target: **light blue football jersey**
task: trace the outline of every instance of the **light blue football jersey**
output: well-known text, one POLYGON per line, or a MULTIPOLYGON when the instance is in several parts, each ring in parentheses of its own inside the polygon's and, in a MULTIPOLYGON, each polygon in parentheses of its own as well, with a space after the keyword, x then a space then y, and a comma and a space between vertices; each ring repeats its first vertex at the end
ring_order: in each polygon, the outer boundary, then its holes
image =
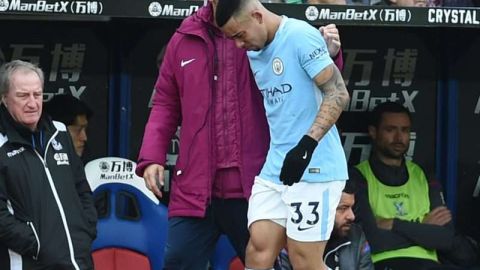
MULTIPOLYGON (((264 104, 269 125, 271 139, 270 146, 265 163, 260 174, 261 178, 280 184, 279 176, 281 168, 287 152, 294 147, 307 132, 313 124, 323 98, 313 79, 316 75, 333 62, 330 57, 325 41, 318 30, 304 21, 288 18, 283 15, 281 23, 272 41, 260 51, 248 51, 249 60, 257 84, 264 98, 264 104)), ((311 161, 302 177, 302 181, 311 182, 322 182, 348 179, 346 159, 337 129, 334 125, 322 139, 315 150, 311 161)))

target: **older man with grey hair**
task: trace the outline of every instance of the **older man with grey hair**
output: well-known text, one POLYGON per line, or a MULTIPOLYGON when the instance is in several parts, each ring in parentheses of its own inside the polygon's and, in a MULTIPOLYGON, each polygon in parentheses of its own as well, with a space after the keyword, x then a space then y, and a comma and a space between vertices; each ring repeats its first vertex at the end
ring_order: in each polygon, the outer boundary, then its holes
POLYGON ((18 60, 14 60, 3 65, 0 69, 0 94, 2 102, 0 106, 0 269, 26 269, 85 270, 94 269, 90 252, 92 242, 96 235, 96 213, 90 189, 85 176, 82 163, 76 153, 72 141, 64 124, 53 121, 42 115, 42 107, 44 83, 44 76, 42 70, 33 64, 18 60))

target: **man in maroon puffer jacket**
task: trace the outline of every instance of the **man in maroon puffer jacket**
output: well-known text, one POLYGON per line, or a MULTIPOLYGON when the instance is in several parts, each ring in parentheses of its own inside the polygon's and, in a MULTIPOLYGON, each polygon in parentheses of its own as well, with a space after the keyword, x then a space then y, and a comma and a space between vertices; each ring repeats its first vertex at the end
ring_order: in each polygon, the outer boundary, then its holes
MULTIPOLYGON (((144 177, 147 187, 158 196, 162 196, 160 189, 164 184, 163 173, 165 168, 167 151, 172 137, 180 124, 180 147, 172 181, 169 208, 169 224, 165 258, 165 269, 205 269, 220 234, 226 234, 243 262, 249 235, 247 225, 247 207, 252 185, 264 162, 269 142, 268 128, 260 92, 251 73, 245 50, 236 48, 234 41, 226 38, 214 24, 213 13, 214 5, 210 2, 190 17, 185 19, 169 41, 156 84, 152 110, 146 128, 136 171, 137 175, 144 177)), ((338 32, 334 24, 321 28, 337 65, 340 69, 343 63, 338 32)))

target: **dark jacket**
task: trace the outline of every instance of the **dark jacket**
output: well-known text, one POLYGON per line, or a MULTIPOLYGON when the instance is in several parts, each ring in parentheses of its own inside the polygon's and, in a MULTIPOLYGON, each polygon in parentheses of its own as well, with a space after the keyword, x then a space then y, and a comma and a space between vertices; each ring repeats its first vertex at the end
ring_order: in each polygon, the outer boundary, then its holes
POLYGON ((93 269, 90 251, 92 242, 96 235, 96 213, 90 189, 85 176, 83 166, 76 153, 65 125, 42 117, 38 125, 38 132, 33 133, 14 121, 4 106, 0 105, 0 269, 26 269, 24 270, 49 269, 61 270, 68 269, 93 269))
POLYGON ((370 253, 370 247, 360 226, 354 223, 351 227, 348 237, 344 238, 336 238, 332 237, 328 242, 324 254, 324 261, 330 269, 355 270, 372 270, 374 269, 370 253))
MULTIPOLYGON (((360 226, 356 224, 353 224, 348 236, 344 238, 337 238, 333 237, 328 240, 324 253, 324 261, 328 268, 334 270, 372 270, 374 269, 370 254, 370 248, 365 236, 360 226)), ((289 261, 287 253, 283 252, 280 255, 278 264, 280 270, 292 270, 293 268, 289 261)))

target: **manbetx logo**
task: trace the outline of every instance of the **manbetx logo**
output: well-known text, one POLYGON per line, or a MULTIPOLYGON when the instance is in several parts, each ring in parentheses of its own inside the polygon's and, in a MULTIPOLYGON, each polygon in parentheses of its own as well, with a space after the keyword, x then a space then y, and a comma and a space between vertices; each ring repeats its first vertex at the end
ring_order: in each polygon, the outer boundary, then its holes
POLYGON ((154 17, 163 16, 187 17, 189 16, 193 13, 198 10, 199 6, 195 5, 192 5, 187 8, 177 8, 172 4, 166 4, 162 6, 159 2, 151 2, 148 8, 149 14, 154 17))
POLYGON ((309 6, 305 11, 305 15, 308 20, 313 21, 318 20, 316 19, 323 20, 354 20, 352 21, 361 20, 370 21, 377 20, 377 16, 378 10, 370 9, 362 11, 358 11, 354 9, 348 8, 344 11, 333 11, 329 8, 322 8, 319 10, 314 6, 309 6))
POLYGON ((54 3, 48 4, 43 0, 39 0, 35 2, 31 3, 23 3, 19 0, 11 0, 11 3, 7 0, 0 0, 0 11, 30 11, 41 12, 64 13, 68 13, 68 7, 69 1, 59 1, 54 3))
POLYGON ((9 4, 8 0, 0 0, 0 11, 6 11, 8 8, 9 4))

